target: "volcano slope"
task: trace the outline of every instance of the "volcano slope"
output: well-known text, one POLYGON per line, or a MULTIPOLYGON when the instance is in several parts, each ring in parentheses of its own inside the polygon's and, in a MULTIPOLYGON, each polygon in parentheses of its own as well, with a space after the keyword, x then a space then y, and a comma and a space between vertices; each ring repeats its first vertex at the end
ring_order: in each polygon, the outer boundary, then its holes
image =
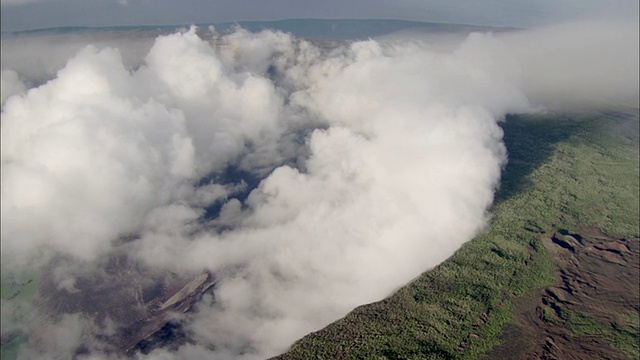
POLYGON ((300 340, 276 359, 458 359, 586 359, 590 358, 631 359, 639 357, 639 205, 638 108, 626 110, 575 114, 546 114, 509 116, 502 125, 510 162, 504 170, 502 184, 492 211, 493 219, 488 230, 466 245, 447 261, 422 275, 384 300, 357 308, 342 319, 300 340))

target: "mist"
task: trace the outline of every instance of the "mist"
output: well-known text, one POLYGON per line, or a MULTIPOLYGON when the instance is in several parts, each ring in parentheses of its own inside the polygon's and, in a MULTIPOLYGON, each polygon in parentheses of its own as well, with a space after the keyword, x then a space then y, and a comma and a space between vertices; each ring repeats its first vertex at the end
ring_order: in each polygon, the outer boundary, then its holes
MULTIPOLYGON (((138 358, 260 359, 281 353, 297 339, 344 316, 355 307, 381 299, 420 274, 442 262, 489 225, 490 207, 508 156, 498 124, 508 113, 581 109, 601 104, 638 107, 638 23, 584 22, 539 29, 499 33, 472 33, 465 37, 397 36, 341 43, 313 42, 276 31, 216 33, 215 29, 185 29, 170 33, 105 38, 38 35, 3 39, 1 145, 2 176, 1 227, 3 275, 42 272, 55 257, 67 258, 54 277, 58 287, 72 293, 79 275, 102 270, 106 256, 124 253, 150 270, 185 274, 209 271, 217 282, 191 312, 177 316, 193 341, 175 349, 159 349, 138 358)), ((66 314, 20 353, 25 358, 70 357, 82 345, 88 358, 111 357, 81 314, 66 314)), ((2 300, 3 330, 28 327, 40 322, 10 315, 10 310, 26 306, 2 300)))

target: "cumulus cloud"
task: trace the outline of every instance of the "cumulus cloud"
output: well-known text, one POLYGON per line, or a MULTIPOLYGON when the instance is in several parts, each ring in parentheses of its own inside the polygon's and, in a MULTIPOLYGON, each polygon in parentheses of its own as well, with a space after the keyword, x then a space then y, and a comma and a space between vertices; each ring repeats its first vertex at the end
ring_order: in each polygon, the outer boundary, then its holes
POLYGON ((8 69, 9 70, 2 70, 0 77, 0 104, 4 105, 6 99, 13 95, 19 94, 25 91, 26 87, 22 80, 19 77, 16 71, 8 69))
MULTIPOLYGON (((125 52, 103 44, 84 46, 45 80, 28 91, 19 86, 28 69, 4 69, 2 121, 2 257, 10 271, 42 249, 99 269, 110 254, 125 253, 143 266, 179 274, 213 273, 217 282, 212 295, 206 295, 194 311, 179 318, 194 342, 175 349, 160 349, 139 358, 263 358, 283 351, 296 339, 327 324, 361 304, 379 300, 420 273, 440 263, 486 226, 489 208, 507 156, 498 122, 507 113, 571 104, 581 97, 608 96, 609 101, 623 101, 637 92, 637 58, 628 53, 638 32, 612 26, 607 32, 569 27, 505 35, 475 33, 444 48, 419 39, 388 39, 348 43, 316 44, 277 32, 250 33, 240 28, 229 34, 198 34, 195 28, 157 37, 144 53, 126 59, 125 52), (629 56, 598 57, 565 73, 579 49, 586 60, 602 51, 601 44, 610 54, 619 51, 629 56), (546 97, 544 76, 560 78, 548 81, 554 98, 546 97), (622 32, 627 35, 619 46, 607 41, 622 32), (557 40, 545 41, 545 31, 555 31, 557 40)), ((66 316, 56 324, 74 336, 54 348, 71 352, 87 340, 87 319, 66 316)), ((72 267, 56 280, 56 288, 77 291, 72 267)), ((55 337, 38 342, 60 342, 55 337)), ((42 79, 42 69, 33 72, 42 79)))
POLYGON ((2 219, 6 222, 2 232, 3 239, 29 239, 29 241, 6 241, 3 246, 8 252, 17 251, 20 246, 37 246, 48 244, 61 247, 76 255, 89 256, 118 236, 135 231, 140 225, 141 217, 152 208, 167 202, 182 182, 193 176, 193 143, 185 132, 183 115, 154 102, 135 99, 130 93, 135 87, 130 76, 124 68, 117 50, 99 50, 88 46, 67 63, 56 79, 5 105, 2 121, 2 174, 2 219), (31 221, 39 226, 30 226, 31 221))

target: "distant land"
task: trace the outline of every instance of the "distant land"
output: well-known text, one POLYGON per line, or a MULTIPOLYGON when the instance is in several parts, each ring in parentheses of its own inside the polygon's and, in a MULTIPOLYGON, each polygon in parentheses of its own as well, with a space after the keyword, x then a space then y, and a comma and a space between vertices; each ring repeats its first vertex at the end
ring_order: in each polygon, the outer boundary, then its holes
MULTIPOLYGON (((363 39, 387 35, 395 32, 406 31, 433 33, 467 33, 475 31, 502 31, 513 30, 517 28, 493 27, 471 25, 394 20, 374 20, 370 19, 364 20, 350 19, 338 20, 316 19, 288 19, 273 21, 241 21, 233 22, 194 24, 202 28, 212 25, 219 31, 225 32, 231 30, 236 26, 240 26, 252 32, 257 32, 266 29, 280 30, 301 37, 316 39, 347 40, 363 39)), ((139 30, 170 32, 190 24, 180 25, 160 25, 101 27, 63 27, 7 32, 2 33, 19 34, 90 32, 124 31, 139 30)))

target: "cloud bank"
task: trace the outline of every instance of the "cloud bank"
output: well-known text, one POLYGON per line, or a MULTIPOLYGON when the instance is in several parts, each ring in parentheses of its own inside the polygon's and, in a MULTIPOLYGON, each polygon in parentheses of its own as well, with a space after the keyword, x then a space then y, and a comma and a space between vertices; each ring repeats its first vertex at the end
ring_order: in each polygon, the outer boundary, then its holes
MULTIPOLYGON (((281 353, 296 339, 341 317, 356 306, 381 299, 422 272, 442 262, 487 225, 488 213, 507 155, 497 123, 507 113, 579 105, 595 97, 612 102, 628 101, 638 94, 637 27, 585 24, 505 35, 475 33, 442 49, 419 39, 373 40, 349 43, 313 43, 278 32, 251 33, 240 29, 228 34, 208 33, 193 28, 157 37, 144 54, 128 52, 132 43, 119 39, 122 46, 85 45, 64 63, 2 68, 2 271, 23 272, 25 260, 36 269, 58 253, 81 265, 60 271, 58 287, 74 291, 75 276, 81 267, 100 269, 103 257, 124 252, 147 267, 180 273, 211 272, 218 279, 212 295, 207 295, 194 311, 179 318, 194 341, 176 349, 159 349, 140 358, 174 358, 257 359, 281 353)), ((81 346, 95 351, 88 356, 108 356, 88 344, 82 314, 69 314, 51 325, 71 336, 44 336, 22 354, 27 357, 74 353, 81 346)), ((69 47, 45 47, 52 55, 67 54, 69 47)), ((3 314, 12 303, 3 300, 3 314)))

